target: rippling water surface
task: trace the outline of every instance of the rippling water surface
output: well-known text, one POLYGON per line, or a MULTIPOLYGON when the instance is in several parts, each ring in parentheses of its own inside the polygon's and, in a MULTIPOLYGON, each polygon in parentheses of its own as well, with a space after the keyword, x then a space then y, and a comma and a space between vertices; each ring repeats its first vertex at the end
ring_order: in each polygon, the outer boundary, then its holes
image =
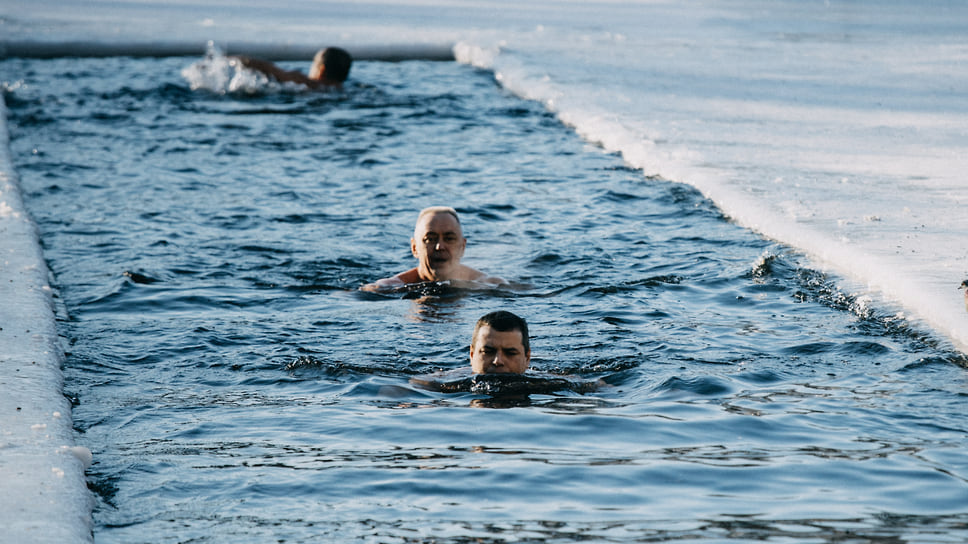
POLYGON ((502 92, 488 73, 449 63, 358 63, 344 92, 317 94, 268 89, 253 94, 193 91, 179 73, 192 59, 2 61, 14 158, 62 299, 61 326, 70 348, 65 370, 80 442, 96 454, 88 478, 96 499, 96 542, 564 542, 587 541, 960 542, 968 538, 968 476, 965 360, 943 341, 893 315, 896 310, 852 297, 793 251, 739 229, 694 190, 628 169, 619 159, 586 144, 543 109, 502 92), (438 392, 412 385, 410 379, 437 372, 466 373, 469 336, 475 319, 494 308, 516 311, 531 323, 534 375, 602 384, 595 392, 557 391, 518 396, 438 392), (465 263, 513 281, 512 288, 472 291, 439 286, 381 294, 359 292, 358 286, 413 266, 408 244, 417 210, 440 203, 460 210, 469 242, 465 263))

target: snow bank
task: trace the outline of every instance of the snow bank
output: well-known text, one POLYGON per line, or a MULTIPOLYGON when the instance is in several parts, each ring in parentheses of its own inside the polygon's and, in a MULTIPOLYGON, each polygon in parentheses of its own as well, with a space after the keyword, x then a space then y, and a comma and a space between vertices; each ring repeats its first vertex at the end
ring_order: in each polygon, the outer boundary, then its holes
POLYGON ((41 251, 35 225, 25 211, 10 157, 5 105, 0 94, 0 483, 0 538, 5 542, 55 543, 92 542, 92 497, 86 486, 84 471, 92 459, 88 449, 74 445, 70 404, 62 394, 63 378, 61 370, 63 355, 55 325, 52 292, 48 281, 49 273, 41 251))

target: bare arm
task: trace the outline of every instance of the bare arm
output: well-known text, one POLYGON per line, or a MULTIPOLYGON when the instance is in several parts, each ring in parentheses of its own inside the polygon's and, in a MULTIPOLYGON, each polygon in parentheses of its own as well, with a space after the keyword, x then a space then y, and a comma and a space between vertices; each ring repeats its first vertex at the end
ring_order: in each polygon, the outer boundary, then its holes
POLYGON ((363 285, 360 289, 364 291, 374 292, 382 289, 398 287, 406 284, 395 276, 390 278, 384 278, 369 284, 363 285))
POLYGON ((243 66, 249 69, 260 72, 273 79, 279 82, 292 82, 312 86, 316 83, 297 70, 291 71, 284 70, 271 62, 264 60, 240 55, 231 57, 236 60, 243 66))
MULTIPOLYGON (((384 278, 363 286, 360 289, 364 291, 376 291, 388 288, 394 288, 406 285, 430 280, 426 280, 420 277, 419 269, 415 268, 388 278, 384 278)), ((488 275, 472 268, 462 265, 461 273, 450 281, 460 285, 474 284, 505 285, 509 283, 502 278, 488 275)))
POLYGON ((396 275, 392 277, 380 279, 375 282, 362 286, 360 289, 364 291, 377 291, 382 289, 399 287, 411 283, 415 283, 421 281, 417 269, 415 268, 396 275))
POLYGON ((465 266, 463 268, 464 275, 463 279, 480 283, 484 283, 494 285, 505 285, 509 283, 501 277, 491 276, 478 270, 465 266))

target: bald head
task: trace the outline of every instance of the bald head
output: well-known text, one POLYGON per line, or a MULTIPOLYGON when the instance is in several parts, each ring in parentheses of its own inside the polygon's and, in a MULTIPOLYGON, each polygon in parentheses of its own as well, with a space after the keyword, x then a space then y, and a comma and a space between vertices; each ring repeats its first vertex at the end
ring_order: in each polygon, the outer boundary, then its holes
POLYGON ((460 220, 457 212, 454 208, 445 206, 431 206, 433 207, 428 207, 421 210, 418 216, 415 227, 415 237, 417 237, 418 231, 424 218, 429 215, 445 214, 453 217, 458 227, 461 228, 460 220))
POLYGON ((466 245, 459 219, 455 210, 449 207, 430 207, 421 211, 417 220, 411 244, 412 253, 419 260, 418 269, 420 278, 426 281, 439 281, 453 279, 474 279, 465 277, 474 272, 460 264, 466 245))

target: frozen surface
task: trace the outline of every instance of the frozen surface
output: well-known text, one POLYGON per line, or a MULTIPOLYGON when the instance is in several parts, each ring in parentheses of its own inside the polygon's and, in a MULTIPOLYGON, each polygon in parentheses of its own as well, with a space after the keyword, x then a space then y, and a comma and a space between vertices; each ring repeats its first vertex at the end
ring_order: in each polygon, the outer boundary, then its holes
MULTIPOLYGON (((39 247, 35 227, 23 209, 16 178, 11 167, 5 121, 0 126, 0 299, 0 442, 0 527, 5 542, 41 542, 60 543, 89 541, 91 499, 86 488, 84 470, 90 463, 90 451, 74 445, 69 404, 62 394, 61 364, 63 357, 55 326, 51 290, 48 284, 48 271, 39 247)), ((0 98, 0 113, 6 120, 6 110, 0 98)))
MULTIPOLYGON (((228 52, 263 51, 280 58, 334 42, 362 52, 368 47, 438 47, 453 43, 460 61, 494 70, 500 83, 523 97, 541 101, 586 138, 616 152, 645 173, 697 186, 736 222, 806 252, 819 265, 846 277, 846 288, 923 323, 964 351, 968 346, 968 315, 957 287, 968 275, 968 191, 963 173, 968 169, 968 104, 962 99, 968 80, 968 5, 956 2, 697 2, 471 2, 288 2, 284 8, 271 3, 201 2, 16 2, 0 1, 2 50, 31 51, 31 44, 99 44, 122 49, 122 44, 161 43, 202 54, 204 43, 212 39, 228 52)), ((4 154, 0 218, 2 233, 2 389, 0 459, 5 474, 37 474, 4 480, 4 524, 25 532, 47 527, 44 538, 59 542, 63 532, 86 535, 81 463, 60 447, 70 445, 69 407, 60 394, 59 358, 45 270, 30 223, 23 215, 4 154), (39 513, 40 518, 19 515, 27 510, 39 513)))

